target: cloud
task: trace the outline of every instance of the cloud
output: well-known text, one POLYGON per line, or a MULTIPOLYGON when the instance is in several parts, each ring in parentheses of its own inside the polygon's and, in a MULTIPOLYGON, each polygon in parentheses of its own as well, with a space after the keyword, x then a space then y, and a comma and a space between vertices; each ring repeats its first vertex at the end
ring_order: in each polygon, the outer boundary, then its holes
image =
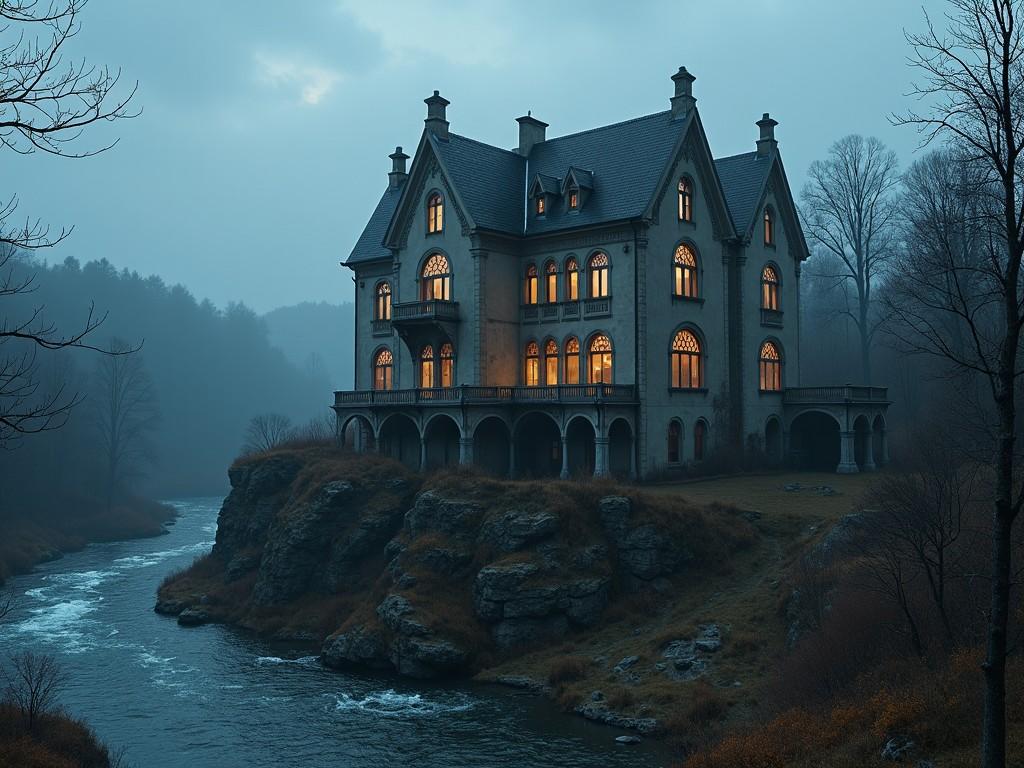
POLYGON ((325 98, 342 78, 342 73, 337 70, 312 62, 300 56, 291 56, 259 52, 254 55, 258 81, 269 87, 277 89, 285 89, 298 96, 301 103, 310 106, 316 106, 325 98))

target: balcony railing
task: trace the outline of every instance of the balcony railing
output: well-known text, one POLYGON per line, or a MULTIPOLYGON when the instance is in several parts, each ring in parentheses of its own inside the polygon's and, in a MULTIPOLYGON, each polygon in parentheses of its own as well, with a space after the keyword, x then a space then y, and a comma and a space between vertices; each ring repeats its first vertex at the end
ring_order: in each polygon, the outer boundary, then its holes
POLYGON ((392 321, 396 323, 402 322, 431 321, 459 321, 459 306, 457 302, 437 300, 420 301, 397 303, 392 306, 392 321))
POLYGON ((582 384, 577 385, 537 386, 462 386, 446 388, 342 391, 335 392, 335 407, 347 407, 354 408, 371 406, 416 405, 443 405, 455 403, 507 404, 528 403, 571 404, 622 403, 636 403, 635 387, 631 385, 582 384))
POLYGON ((881 403, 888 402, 887 388, 847 385, 843 386, 787 388, 784 393, 784 403, 791 404, 845 403, 850 402, 874 402, 881 403))
POLYGON ((780 310, 761 308, 761 322, 762 326, 779 327, 783 327, 783 312, 780 310))
POLYGON ((607 316, 611 314, 611 296, 607 297, 586 299, 584 302, 584 316, 588 318, 607 316))

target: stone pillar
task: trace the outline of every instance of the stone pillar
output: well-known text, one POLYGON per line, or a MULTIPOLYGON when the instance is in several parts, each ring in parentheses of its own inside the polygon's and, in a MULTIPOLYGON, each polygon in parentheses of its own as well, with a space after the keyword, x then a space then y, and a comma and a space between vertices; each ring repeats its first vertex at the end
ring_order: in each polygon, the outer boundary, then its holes
POLYGON ((880 438, 880 455, 878 458, 878 462, 879 466, 884 466, 889 464, 889 451, 887 439, 887 431, 884 427, 879 430, 880 438))
POLYGON ((866 431, 865 441, 864 462, 863 471, 868 472, 875 471, 876 467, 873 458, 873 434, 871 428, 866 431))
POLYGON ((426 469, 427 461, 427 442, 425 437, 421 437, 420 446, 420 462, 419 467, 420 471, 424 471, 426 469))
POLYGON ((629 478, 634 481, 638 479, 636 456, 637 442, 635 436, 631 436, 629 458, 628 456, 629 464, 629 478))
POLYGON ((468 465, 473 463, 473 437, 462 437, 459 441, 459 461, 460 465, 468 465))
POLYGON ((858 473, 859 469, 855 461, 855 443, 856 433, 853 431, 842 431, 840 434, 840 443, 841 451, 840 462, 835 471, 840 474, 851 474, 858 473))
POLYGON ((515 440, 511 441, 509 456, 509 464, 508 473, 509 479, 515 479, 516 475, 516 449, 515 440))
POLYGON ((595 458, 594 477, 605 477, 609 474, 608 467, 608 455, 609 437, 595 437, 595 458))
POLYGON ((568 479, 570 475, 569 469, 568 441, 566 435, 561 435, 561 452, 562 460, 560 476, 561 479, 568 479))

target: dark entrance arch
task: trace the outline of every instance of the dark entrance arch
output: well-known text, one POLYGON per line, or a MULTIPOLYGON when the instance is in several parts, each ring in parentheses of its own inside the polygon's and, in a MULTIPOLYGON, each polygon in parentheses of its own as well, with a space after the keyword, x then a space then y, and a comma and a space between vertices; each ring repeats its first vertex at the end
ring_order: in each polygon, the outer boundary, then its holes
POLYGON ((615 477, 627 478, 631 476, 633 447, 632 432, 630 425, 626 420, 620 418, 612 422, 609 431, 609 470, 615 477))
POLYGON ((459 441, 461 434, 458 426, 452 418, 442 414, 434 417, 427 423, 424 434, 426 445, 426 469, 444 467, 459 464, 459 441))
POLYGON ((414 421, 409 417, 402 414, 393 414, 387 418, 381 426, 379 434, 380 452, 399 461, 411 469, 416 470, 420 469, 420 438, 419 431, 414 421))
POLYGON ((523 477, 549 477, 558 475, 561 468, 561 442, 559 429, 553 418, 543 413, 529 413, 519 420, 515 429, 515 459, 516 475, 523 477))
POLYGON ((883 416, 879 413, 872 422, 872 447, 873 459, 876 466, 883 466, 887 460, 887 452, 885 428, 885 422, 883 416))
POLYGON ((576 417, 570 421, 566 431, 568 462, 568 471, 571 476, 593 476, 595 464, 595 430, 590 420, 584 417, 576 417))
POLYGON ((368 419, 359 415, 355 415, 342 422, 340 433, 342 445, 351 450, 361 452, 371 452, 375 450, 376 443, 372 426, 368 419))
POLYGON ((774 465, 780 462, 782 455, 782 432, 780 423, 778 418, 773 416, 768 419, 765 428, 765 453, 769 463, 774 465))
POLYGON ((473 455, 475 464, 489 473, 501 477, 507 476, 509 471, 509 463, 511 448, 511 437, 507 426, 504 421, 497 417, 493 416, 484 419, 478 424, 474 432, 473 441, 473 455))
POLYGON ((790 428, 791 460, 794 466, 799 469, 834 472, 840 462, 840 432, 839 425, 835 418, 821 411, 810 411, 799 415, 793 421, 790 428))

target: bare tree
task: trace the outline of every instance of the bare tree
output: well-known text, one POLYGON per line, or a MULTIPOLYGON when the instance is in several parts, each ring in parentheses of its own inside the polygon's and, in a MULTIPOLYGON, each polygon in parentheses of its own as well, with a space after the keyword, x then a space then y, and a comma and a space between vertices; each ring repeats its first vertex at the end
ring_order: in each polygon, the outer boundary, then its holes
POLYGON ((0 587, 0 623, 14 610, 16 604, 14 594, 8 587, 0 587))
POLYGON ((1024 4, 1019 0, 949 0, 948 29, 940 31, 926 15, 927 31, 907 36, 913 51, 911 62, 922 78, 914 87, 924 106, 895 120, 918 128, 925 142, 946 139, 963 151, 979 179, 972 190, 990 201, 981 221, 986 235, 977 242, 977 258, 964 259, 962 251, 940 238, 925 248, 907 249, 894 273, 898 276, 890 306, 900 324, 902 341, 909 350, 939 356, 957 370, 978 373, 986 382, 994 417, 994 437, 991 444, 994 473, 991 536, 991 594, 988 614, 986 659, 983 664, 985 688, 981 751, 983 768, 1003 768, 1006 763, 1006 666, 1013 568, 1012 555, 1014 526, 1024 500, 1015 464, 1017 378, 1021 375, 1019 352, 1024 313, 1021 268, 1024 251, 1024 168, 1020 164, 1024 143, 1024 104, 1019 96, 1024 85, 1024 46, 1020 26, 1024 4), (942 316, 959 327, 967 344, 951 345, 935 317, 942 316))
POLYGON ((66 681, 64 674, 54 656, 35 654, 29 651, 24 651, 11 658, 10 668, 3 671, 6 684, 5 698, 17 707, 25 721, 26 726, 30 731, 34 729, 40 717, 54 710, 57 705, 57 698, 66 681))
POLYGON ((110 354, 99 359, 97 367, 94 407, 94 422, 104 469, 104 477, 107 508, 111 508, 116 495, 126 481, 139 473, 152 456, 149 434, 158 426, 159 414, 156 390, 146 369, 141 353, 127 354, 131 348, 123 341, 115 340, 109 348, 110 354))
POLYGON ((871 383, 871 346, 880 322, 873 303, 873 289, 892 253, 895 213, 893 194, 899 180, 896 155, 877 139, 851 134, 832 145, 827 160, 813 162, 808 171, 809 180, 801 193, 803 225, 823 265, 818 271, 832 280, 832 288, 842 293, 843 305, 838 312, 852 320, 858 330, 862 373, 865 385, 871 383))
POLYGON ((243 454, 256 454, 266 452, 278 447, 295 436, 295 431, 289 418, 280 414, 262 414, 253 418, 248 425, 243 446, 243 454))

